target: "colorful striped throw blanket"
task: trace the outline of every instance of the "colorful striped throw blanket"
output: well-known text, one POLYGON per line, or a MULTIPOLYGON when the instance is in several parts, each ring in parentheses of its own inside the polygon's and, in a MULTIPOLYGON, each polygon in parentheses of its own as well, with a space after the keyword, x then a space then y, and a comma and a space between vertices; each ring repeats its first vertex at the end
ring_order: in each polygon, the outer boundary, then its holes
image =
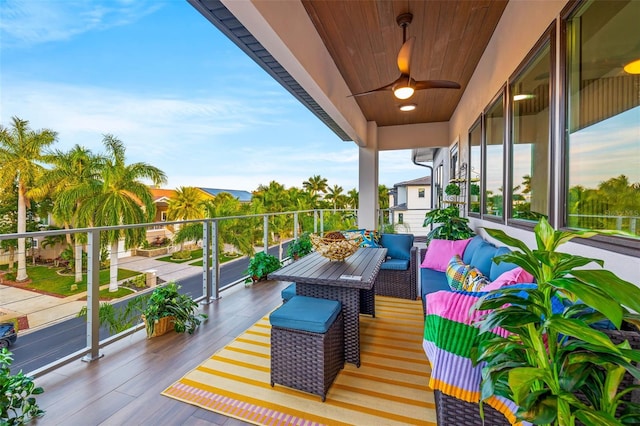
MULTIPOLYGON (((470 309, 478 299, 488 293, 456 291, 439 291, 427 295, 425 324, 423 346, 432 368, 429 386, 433 389, 470 403, 480 403, 481 365, 473 367, 470 357, 470 348, 480 341, 492 338, 497 334, 505 337, 509 333, 502 328, 495 329, 490 333, 479 334, 479 330, 472 325, 482 316, 483 312, 478 311, 469 316, 470 309)), ((513 424, 529 424, 527 423, 516 423, 515 413, 517 409, 516 404, 504 397, 494 396, 485 402, 505 415, 506 419, 513 424)))

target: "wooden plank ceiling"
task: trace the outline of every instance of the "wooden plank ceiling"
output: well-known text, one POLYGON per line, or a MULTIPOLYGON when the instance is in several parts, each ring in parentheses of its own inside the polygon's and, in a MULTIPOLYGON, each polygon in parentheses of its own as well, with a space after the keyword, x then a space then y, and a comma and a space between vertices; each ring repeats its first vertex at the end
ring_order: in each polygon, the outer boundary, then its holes
POLYGON ((389 90, 355 98, 368 121, 374 121, 380 126, 449 121, 507 4, 507 0, 494 0, 436 1, 432 0, 372 1, 302 0, 305 8, 352 93, 365 92, 393 82, 400 75, 396 62, 398 52, 403 42, 402 28, 396 23, 397 16, 408 11, 413 15, 413 22, 408 26, 407 38, 415 36, 416 40, 411 65, 411 77, 417 80, 449 80, 458 82, 462 89, 432 89, 417 91, 410 99, 403 101, 397 100, 389 90), (412 102, 417 105, 416 111, 400 112, 399 105, 412 102))

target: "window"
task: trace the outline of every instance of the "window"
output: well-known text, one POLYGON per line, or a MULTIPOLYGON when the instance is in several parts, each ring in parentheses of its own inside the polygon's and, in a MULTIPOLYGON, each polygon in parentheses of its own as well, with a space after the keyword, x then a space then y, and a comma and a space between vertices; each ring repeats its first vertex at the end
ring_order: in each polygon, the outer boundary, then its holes
POLYGON ((404 223, 403 218, 403 213, 398 213, 398 224, 402 224, 404 223))
POLYGON ((161 214, 161 221, 167 221, 167 213, 166 211, 162 211, 161 214))
POLYGON ((524 70, 510 83, 511 123, 510 157, 511 197, 511 217, 536 222, 542 216, 549 217, 550 181, 549 157, 550 153, 550 93, 551 53, 549 36, 541 48, 536 51, 524 70))
POLYGON ((484 127, 485 137, 485 156, 484 163, 485 167, 484 186, 484 202, 483 215, 492 216, 499 218, 503 217, 504 205, 504 141, 505 129, 504 108, 503 101, 505 97, 501 94, 489 108, 485 115, 485 123, 484 127))
POLYGON ((482 174, 481 157, 481 140, 482 136, 481 129, 481 119, 479 118, 469 131, 469 184, 469 214, 480 213, 480 182, 482 174))
POLYGON ((425 188, 418 188, 418 198, 425 198, 425 188))
POLYGON ((640 74, 624 66, 640 59, 640 31, 637 24, 640 20, 640 2, 636 1, 584 2, 566 21, 566 70, 565 163, 565 225, 572 228, 611 229, 630 232, 640 239, 640 116, 640 74))
POLYGON ((458 174, 458 169, 459 169, 458 165, 459 161, 458 162, 459 157, 458 152, 458 143, 455 143, 453 147, 451 148, 450 153, 450 179, 456 178, 459 177, 458 174))

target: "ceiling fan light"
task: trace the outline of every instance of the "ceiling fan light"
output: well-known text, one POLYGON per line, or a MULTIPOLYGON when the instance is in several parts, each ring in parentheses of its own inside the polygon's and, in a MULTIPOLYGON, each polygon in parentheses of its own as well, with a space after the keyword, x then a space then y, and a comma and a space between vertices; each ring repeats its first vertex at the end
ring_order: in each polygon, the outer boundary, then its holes
POLYGON ((395 88, 394 89, 394 96, 399 99, 407 99, 411 97, 414 93, 414 89, 412 87, 408 86, 403 86, 395 88))
POLYGON ((402 104, 404 105, 400 105, 399 109, 404 112, 411 111, 415 110, 417 106, 416 104, 402 104))
POLYGON ((640 74, 640 58, 629 63, 624 66, 624 71, 630 74, 640 74))

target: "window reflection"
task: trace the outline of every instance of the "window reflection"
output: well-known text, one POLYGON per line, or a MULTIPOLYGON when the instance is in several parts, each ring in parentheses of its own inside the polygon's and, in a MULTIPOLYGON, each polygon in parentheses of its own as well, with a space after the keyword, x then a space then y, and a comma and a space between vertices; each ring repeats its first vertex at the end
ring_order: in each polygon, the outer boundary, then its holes
POLYGON ((484 214, 503 217, 503 202, 504 196, 503 192, 504 158, 504 136, 505 128, 504 117, 503 96, 500 96, 490 108, 485 116, 485 133, 486 149, 485 147, 486 166, 484 184, 484 214))
POLYGON ((469 213, 480 213, 480 179, 482 174, 481 171, 481 124, 479 120, 469 132, 470 157, 469 162, 469 178, 470 182, 469 191, 469 213))
POLYGON ((567 22, 567 72, 568 94, 567 129, 567 225, 574 228, 615 229, 626 231, 640 237, 640 75, 625 72, 623 66, 640 58, 640 2, 636 1, 588 2, 567 22))
POLYGON ((551 62, 549 42, 547 42, 521 75, 512 82, 510 87, 512 111, 511 166, 512 185, 511 192, 512 218, 536 221, 542 216, 548 217, 549 183, 550 114, 549 109, 549 91, 551 62))

